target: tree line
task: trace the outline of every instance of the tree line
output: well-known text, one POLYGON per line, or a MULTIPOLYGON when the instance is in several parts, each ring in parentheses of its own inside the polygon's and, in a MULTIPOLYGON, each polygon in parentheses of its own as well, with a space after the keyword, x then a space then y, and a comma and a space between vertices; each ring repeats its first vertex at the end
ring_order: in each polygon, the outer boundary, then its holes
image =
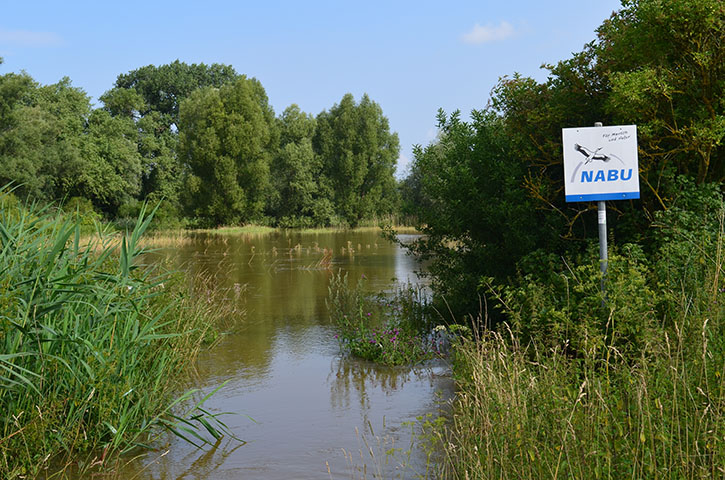
POLYGON ((178 61, 162 66, 149 65, 118 76, 114 85, 100 97, 101 107, 94 108, 89 97, 66 77, 53 85, 40 85, 25 73, 7 73, 0 77, 0 185, 13 184, 15 196, 45 202, 55 202, 97 212, 110 220, 135 216, 144 201, 155 203, 163 200, 158 215, 164 224, 213 226, 254 222, 284 226, 355 225, 393 212, 399 201, 394 173, 400 145, 379 105, 365 94, 358 102, 348 93, 338 103, 314 117, 293 104, 276 117, 261 82, 238 73, 229 65, 188 64, 178 61))

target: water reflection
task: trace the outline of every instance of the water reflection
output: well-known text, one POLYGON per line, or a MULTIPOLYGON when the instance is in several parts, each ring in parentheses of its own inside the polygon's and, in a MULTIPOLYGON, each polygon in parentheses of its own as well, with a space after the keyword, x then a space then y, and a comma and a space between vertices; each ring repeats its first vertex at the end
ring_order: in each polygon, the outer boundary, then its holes
MULTIPOLYGON (((365 458, 352 460, 348 453, 360 450, 360 432, 373 425, 384 425, 375 433, 395 441, 405 435, 402 422, 413 421, 415 417, 437 409, 439 390, 451 396, 452 384, 442 363, 408 369, 382 367, 341 357, 325 305, 330 277, 340 270, 348 274, 351 284, 365 274, 371 291, 391 289, 395 278, 405 281, 417 281, 415 261, 398 248, 373 233, 342 232, 309 234, 281 233, 254 236, 218 237, 198 235, 152 255, 188 270, 190 277, 203 272, 218 289, 225 289, 246 315, 215 348, 200 355, 195 386, 206 394, 225 381, 229 383, 206 403, 208 410, 240 412, 223 420, 235 434, 249 443, 242 445, 227 441, 201 451, 171 438, 167 450, 155 452, 132 464, 122 476, 149 479, 195 478, 264 478, 268 479, 351 478, 351 470, 365 469, 365 458)), ((425 462, 424 457, 413 457, 410 463, 425 462)))
MULTIPOLYGON (((396 400, 401 400, 401 390, 410 382, 417 384, 409 387, 409 393, 420 388, 436 388, 436 379, 447 376, 447 365, 442 361, 437 360, 428 362, 423 366, 407 367, 387 367, 364 361, 341 357, 332 362, 332 367, 328 380, 331 389, 330 404, 332 409, 344 411, 355 409, 360 411, 365 422, 376 419, 368 418, 371 410, 370 397, 376 395, 370 392, 378 391, 387 397, 396 396, 396 400)), ((374 409, 372 414, 377 415, 378 411, 374 409)))

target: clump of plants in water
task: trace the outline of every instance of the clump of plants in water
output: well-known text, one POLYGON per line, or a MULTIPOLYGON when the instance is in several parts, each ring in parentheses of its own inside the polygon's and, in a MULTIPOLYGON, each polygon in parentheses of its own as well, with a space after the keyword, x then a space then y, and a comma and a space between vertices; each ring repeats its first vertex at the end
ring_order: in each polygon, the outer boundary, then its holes
POLYGON ((178 275, 167 275, 142 263, 143 248, 138 244, 151 219, 142 211, 131 231, 120 238, 102 234, 84 241, 77 216, 68 217, 34 205, 24 206, 7 193, 0 190, 0 411, 0 478, 34 478, 51 465, 61 470, 69 468, 82 472, 108 464, 115 455, 148 444, 154 431, 168 430, 198 444, 206 441, 202 431, 217 439, 226 431, 222 423, 199 404, 191 406, 186 415, 179 412, 190 399, 189 393, 175 400, 173 394, 179 390, 180 372, 193 361, 202 344, 216 336, 210 330, 226 312, 208 295, 191 295, 187 281, 178 275))
POLYGON ((353 288, 349 287, 348 277, 339 272, 331 278, 327 303, 331 318, 338 328, 337 339, 343 351, 357 357, 391 366, 418 363, 432 357, 435 351, 428 339, 426 314, 427 306, 422 289, 411 285, 399 288, 393 295, 365 295, 365 277, 361 276, 353 288))

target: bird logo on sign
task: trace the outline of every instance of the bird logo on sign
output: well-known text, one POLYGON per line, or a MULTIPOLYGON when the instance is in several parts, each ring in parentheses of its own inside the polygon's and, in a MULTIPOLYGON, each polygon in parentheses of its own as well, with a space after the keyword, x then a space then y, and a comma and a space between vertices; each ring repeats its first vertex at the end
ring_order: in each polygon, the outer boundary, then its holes
POLYGON ((614 158, 624 165, 625 165, 624 161, 616 155, 609 153, 600 153, 603 147, 600 147, 593 150, 577 143, 574 143, 574 150, 582 154, 585 158, 585 160, 579 163, 575 169, 571 178, 571 182, 574 182, 580 169, 583 165, 587 165, 594 161, 600 161, 604 163, 608 163, 614 158))

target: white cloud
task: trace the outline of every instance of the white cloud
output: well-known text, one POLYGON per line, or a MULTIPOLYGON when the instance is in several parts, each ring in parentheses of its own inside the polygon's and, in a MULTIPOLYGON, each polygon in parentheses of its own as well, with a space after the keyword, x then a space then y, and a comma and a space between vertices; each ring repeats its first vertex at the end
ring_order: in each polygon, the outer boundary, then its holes
POLYGON ((497 25, 489 24, 482 26, 480 24, 476 23, 471 31, 462 35, 461 38, 464 43, 473 44, 480 44, 501 41, 514 35, 515 31, 514 27, 509 22, 503 21, 497 25))
POLYGON ((39 32, 23 30, 10 30, 0 29, 0 44, 6 44, 21 47, 40 47, 59 46, 64 43, 63 39, 57 34, 50 32, 39 32))

